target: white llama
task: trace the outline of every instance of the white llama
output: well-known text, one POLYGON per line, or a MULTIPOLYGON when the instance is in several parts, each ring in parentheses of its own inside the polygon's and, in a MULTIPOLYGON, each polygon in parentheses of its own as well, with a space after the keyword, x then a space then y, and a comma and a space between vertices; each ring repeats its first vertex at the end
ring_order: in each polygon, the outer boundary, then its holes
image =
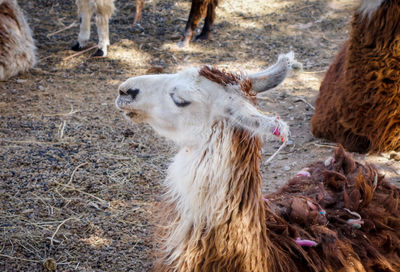
POLYGON ((314 163, 302 171, 277 193, 263 198, 261 191, 261 178, 259 167, 261 144, 259 136, 270 135, 281 136, 284 142, 288 136, 288 126, 278 118, 265 116, 255 106, 255 92, 262 92, 282 82, 292 65, 293 55, 281 55, 276 64, 262 73, 243 77, 208 67, 188 69, 177 74, 147 75, 129 79, 120 86, 116 106, 124 111, 133 123, 148 123, 160 134, 176 142, 180 149, 169 168, 165 183, 167 193, 163 205, 165 209, 160 236, 161 251, 154 271, 258 271, 295 272, 299 271, 330 272, 400 271, 400 189, 386 182, 373 165, 364 166, 356 162, 341 149, 337 150, 334 157, 324 162, 314 163))
POLYGON ((77 42, 71 49, 75 51, 79 51, 83 50, 87 46, 90 36, 90 22, 93 12, 97 13, 96 14, 96 23, 98 35, 98 50, 92 56, 99 57, 106 57, 107 55, 108 46, 110 45, 109 36, 109 21, 115 9, 114 2, 116 0, 76 0, 76 4, 78 8, 78 12, 80 20, 80 29, 77 42))

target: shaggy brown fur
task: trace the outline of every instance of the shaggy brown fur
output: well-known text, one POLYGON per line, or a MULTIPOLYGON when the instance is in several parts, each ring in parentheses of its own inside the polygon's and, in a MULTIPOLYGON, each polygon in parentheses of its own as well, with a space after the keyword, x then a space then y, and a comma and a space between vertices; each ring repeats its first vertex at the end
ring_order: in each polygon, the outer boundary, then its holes
MULTIPOLYGON (((256 137, 249 137, 248 133, 240 129, 236 129, 231 150, 235 155, 235 159, 232 163, 232 167, 238 175, 237 179, 231 179, 229 185, 231 189, 226 197, 229 209, 225 211, 223 221, 208 231, 204 231, 208 226, 199 226, 193 227, 185 240, 185 253, 175 262, 171 264, 166 263, 167 256, 158 260, 154 271, 263 271, 273 264, 268 262, 266 252, 270 243, 267 236, 265 221, 265 210, 260 189, 261 185, 261 178, 259 168, 260 155, 258 151, 261 147, 260 140, 256 137)), ((176 222, 184 218, 177 217, 171 222, 162 224, 174 228, 176 222)), ((213 128, 217 131, 224 131, 224 124, 218 123, 213 128)), ((172 218, 177 214, 173 203, 169 202, 168 206, 172 208, 172 218)), ((212 156, 213 150, 207 150, 203 157, 212 156)), ((218 138, 218 142, 222 143, 223 139, 222 133, 218 138)), ((164 229, 164 234, 168 235, 169 229, 164 229)))
POLYGON ((400 11, 400 2, 396 0, 385 0, 378 9, 369 16, 355 12, 351 26, 351 36, 327 72, 320 88, 320 92, 316 102, 316 110, 312 122, 312 133, 316 136, 340 143, 348 150, 362 153, 369 152, 383 152, 392 150, 400 151, 400 24, 398 18, 400 11))
MULTIPOLYGON (((297 176, 276 193, 267 196, 267 201, 263 200, 261 192, 261 178, 259 169, 260 151, 261 145, 258 137, 251 137, 248 132, 235 128, 230 155, 233 154, 230 171, 234 172, 234 177, 228 181, 229 187, 225 200, 228 204, 223 219, 210 229, 205 225, 192 226, 183 243, 184 253, 173 263, 167 263, 168 252, 158 260, 154 271, 265 271, 284 272, 307 271, 319 272, 354 271, 386 271, 391 272, 400 271, 400 189, 385 181, 383 176, 379 175, 375 167, 371 165, 364 166, 357 162, 341 148, 335 151, 333 163, 326 166, 324 162, 313 163, 307 169, 311 177, 297 176), (345 208, 360 214, 364 222, 359 230, 346 222, 355 218, 345 208), (301 247, 296 242, 296 238, 309 239, 319 243, 314 247, 301 247)), ((169 222, 162 225, 170 226, 163 231, 166 236, 183 217, 178 216, 173 202, 168 202, 170 216, 162 215, 169 222)), ((217 123, 212 130, 221 134, 218 141, 223 142, 224 123, 217 123)), ((202 158, 209 158, 215 150, 207 150, 202 158)), ((210 164, 210 171, 216 166, 210 164)), ((211 192, 198 192, 206 195, 211 192)))
POLYGON ((356 161, 340 147, 334 154, 334 163, 327 166, 322 162, 312 164, 307 168, 312 177, 299 176, 292 179, 278 192, 267 196, 269 208, 274 212, 272 217, 267 210, 267 225, 270 229, 271 241, 279 247, 293 253, 296 257, 292 259, 293 264, 297 267, 296 271, 400 271, 400 189, 385 181, 373 165, 362 165, 356 161), (358 230, 347 223, 347 219, 356 219, 345 208, 360 214, 364 222, 358 230), (301 248, 293 241, 297 237, 316 241, 319 246, 307 248, 301 248), (325 210, 326 216, 320 212, 325 210))
POLYGON ((219 70, 213 67, 203 66, 199 72, 200 76, 203 76, 211 81, 215 82, 224 86, 231 85, 239 85, 243 93, 250 98, 253 103, 256 104, 256 93, 252 91, 252 82, 248 79, 244 79, 240 76, 236 74, 231 73, 224 70, 219 70))
POLYGON ((0 0, 0 80, 5 80, 12 76, 25 71, 33 67, 36 61, 35 54, 35 48, 30 29, 24 17, 23 13, 15 0, 0 0))

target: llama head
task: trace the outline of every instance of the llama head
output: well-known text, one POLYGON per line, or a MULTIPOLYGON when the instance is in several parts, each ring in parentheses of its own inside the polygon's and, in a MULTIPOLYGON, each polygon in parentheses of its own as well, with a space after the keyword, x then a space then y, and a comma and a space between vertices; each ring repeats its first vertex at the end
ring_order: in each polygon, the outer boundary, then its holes
POLYGON ((131 78, 122 83, 119 88, 119 95, 116 100, 116 106, 124 111, 127 117, 134 123, 148 123, 160 134, 174 141, 181 146, 191 146, 201 143, 208 138, 212 130, 213 124, 220 121, 224 121, 233 126, 247 130, 252 135, 275 135, 280 136, 282 140, 286 140, 289 132, 286 124, 277 117, 269 117, 260 112, 255 106, 255 94, 269 89, 276 86, 283 81, 294 62, 293 52, 285 55, 281 55, 275 64, 262 72, 244 77, 221 71, 206 66, 202 68, 190 68, 175 74, 147 75, 131 78))

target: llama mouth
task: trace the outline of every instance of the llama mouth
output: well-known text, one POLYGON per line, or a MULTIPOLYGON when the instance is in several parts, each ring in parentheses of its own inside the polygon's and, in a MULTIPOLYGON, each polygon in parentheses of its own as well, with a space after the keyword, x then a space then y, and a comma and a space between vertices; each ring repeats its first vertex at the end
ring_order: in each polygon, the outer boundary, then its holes
POLYGON ((126 98, 127 97, 120 96, 119 95, 115 101, 115 106, 119 109, 125 111, 130 111, 132 110, 130 105, 132 101, 131 100, 126 98))
POLYGON ((144 117, 143 113, 139 112, 139 111, 132 108, 131 101, 128 99, 123 98, 125 97, 120 96, 119 95, 115 101, 115 105, 118 109, 123 111, 124 112, 124 116, 132 122, 137 124, 142 122, 144 118, 144 117))

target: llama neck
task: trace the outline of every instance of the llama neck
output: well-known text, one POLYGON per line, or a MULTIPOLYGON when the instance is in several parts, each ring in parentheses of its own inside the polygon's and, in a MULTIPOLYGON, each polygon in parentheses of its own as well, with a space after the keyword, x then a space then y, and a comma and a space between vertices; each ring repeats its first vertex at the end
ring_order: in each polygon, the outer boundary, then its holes
POLYGON ((377 2, 372 4, 376 6, 367 12, 360 11, 355 13, 352 21, 351 48, 354 47, 365 46, 367 50, 371 51, 373 48, 381 50, 385 49, 397 51, 400 48, 398 47, 400 30, 400 23, 398 19, 398 15, 400 11, 400 3, 396 0, 389 0, 387 1, 375 1, 377 2))
POLYGON ((165 242, 168 261, 183 270, 191 270, 195 264, 197 268, 210 269, 212 264, 203 264, 204 256, 208 254, 219 256, 224 259, 231 254, 234 259, 238 254, 252 259, 242 262, 234 261, 240 271, 249 270, 257 271, 255 265, 262 266, 265 271, 265 253, 262 249, 266 247, 265 207, 261 192, 261 179, 259 167, 261 143, 258 137, 250 136, 248 132, 230 126, 226 123, 222 122, 214 125, 210 136, 203 146, 196 148, 180 150, 171 166, 166 180, 167 190, 167 197, 170 203, 175 209, 175 219, 170 226, 170 232, 165 242))
POLYGON ((247 132, 231 127, 224 123, 218 123, 213 128, 211 135, 203 146, 196 148, 182 148, 176 156, 169 170, 167 181, 168 193, 171 199, 176 205, 177 209, 182 215, 188 213, 186 218, 196 224, 205 224, 208 228, 225 221, 226 213, 233 209, 242 210, 249 208, 253 210, 262 199, 261 190, 261 178, 259 169, 260 153, 261 144, 258 138, 249 136, 247 132))

